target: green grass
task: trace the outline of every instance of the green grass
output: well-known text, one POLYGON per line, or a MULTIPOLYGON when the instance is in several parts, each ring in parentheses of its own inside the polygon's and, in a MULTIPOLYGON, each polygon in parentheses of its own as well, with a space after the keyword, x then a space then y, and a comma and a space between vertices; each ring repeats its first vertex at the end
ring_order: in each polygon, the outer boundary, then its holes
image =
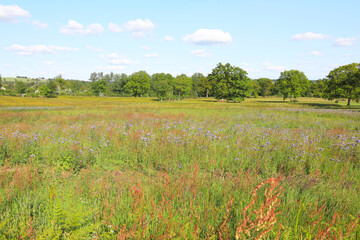
POLYGON ((320 99, 300 98, 298 102, 284 102, 279 98, 253 98, 237 104, 220 102, 205 98, 180 101, 162 102, 152 98, 122 98, 62 97, 55 99, 0 97, 0 238, 9 239, 189 239, 258 239, 330 239, 334 238, 355 239, 359 234, 360 194, 360 116, 358 103, 348 108, 341 102, 337 104, 320 99), (42 110, 33 107, 50 107, 42 110))

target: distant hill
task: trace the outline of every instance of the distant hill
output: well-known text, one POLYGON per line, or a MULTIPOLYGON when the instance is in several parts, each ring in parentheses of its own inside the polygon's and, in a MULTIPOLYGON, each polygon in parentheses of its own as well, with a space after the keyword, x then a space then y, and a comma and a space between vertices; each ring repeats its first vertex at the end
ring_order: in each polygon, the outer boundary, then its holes
POLYGON ((32 78, 16 77, 2 77, 2 80, 5 82, 9 82, 22 81, 26 83, 35 82, 43 82, 47 80, 48 79, 40 78, 32 78))

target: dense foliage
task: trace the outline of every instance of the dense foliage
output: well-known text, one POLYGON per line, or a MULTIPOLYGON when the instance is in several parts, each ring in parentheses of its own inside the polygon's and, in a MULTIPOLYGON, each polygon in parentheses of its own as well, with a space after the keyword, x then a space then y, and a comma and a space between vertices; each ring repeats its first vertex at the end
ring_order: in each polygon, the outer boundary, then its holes
POLYGON ((348 100, 348 104, 349 106, 352 99, 358 101, 360 96, 360 64, 356 63, 352 63, 354 64, 350 64, 336 68, 330 72, 325 81, 325 92, 324 97, 330 100, 335 99, 339 99, 344 98, 348 100))
POLYGON ((138 71, 140 72, 133 73, 129 78, 129 80, 125 86, 129 93, 136 97, 140 97, 144 96, 149 92, 150 88, 150 76, 144 71, 138 71))
POLYGON ((305 75, 305 74, 297 70, 288 70, 290 71, 286 71, 282 72, 279 78, 276 83, 280 93, 282 94, 284 100, 288 98, 292 99, 293 98, 297 99, 295 98, 302 96, 306 91, 308 87, 309 81, 305 75))
POLYGON ((156 95, 160 100, 169 99, 171 99, 173 95, 173 86, 172 88, 173 82, 173 78, 171 74, 159 73, 154 73, 151 78, 151 82, 150 86, 151 86, 152 95, 156 95))
POLYGON ((216 99, 225 99, 229 101, 239 102, 244 100, 244 99, 249 93, 251 89, 251 80, 247 77, 247 73, 242 69, 238 67, 232 66, 228 63, 224 65, 220 63, 214 68, 209 76, 210 81, 214 82, 214 95, 216 99))
POLYGON ((119 74, 98 72, 91 73, 88 81, 66 80, 60 75, 48 80, 40 79, 27 80, 17 79, 10 81, 0 77, 0 95, 7 95, 11 96, 22 95, 36 97, 56 97, 60 95, 103 96, 124 96, 147 97, 156 97, 160 100, 181 100, 185 98, 210 97, 235 102, 243 101, 246 97, 282 96, 284 100, 290 97, 290 101, 299 97, 314 97, 331 99, 347 99, 349 106, 351 100, 359 100, 360 94, 360 64, 355 63, 339 67, 330 72, 326 78, 313 81, 309 81, 305 74, 297 70, 283 71, 277 80, 267 78, 249 79, 246 72, 242 68, 220 63, 206 76, 201 73, 194 73, 191 77, 184 74, 173 76, 168 73, 155 73, 151 76, 145 71, 139 71, 129 75, 123 73, 119 74))

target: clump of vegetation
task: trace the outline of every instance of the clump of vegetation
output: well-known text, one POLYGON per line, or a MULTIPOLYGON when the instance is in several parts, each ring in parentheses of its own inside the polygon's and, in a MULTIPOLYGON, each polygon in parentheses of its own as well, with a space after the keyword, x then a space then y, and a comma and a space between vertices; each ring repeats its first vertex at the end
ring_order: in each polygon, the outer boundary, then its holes
POLYGON ((151 76, 145 71, 139 71, 130 75, 98 72, 92 72, 88 81, 65 80, 60 74, 53 79, 33 79, 23 78, 12 81, 2 80, 0 74, 0 95, 15 96, 23 96, 53 98, 60 95, 95 96, 111 96, 157 97, 160 101, 167 100, 179 100, 202 97, 215 97, 218 101, 241 102, 246 98, 253 97, 282 96, 284 101, 289 97, 291 102, 297 102, 299 97, 320 97, 332 100, 347 99, 349 107, 351 100, 359 101, 359 64, 354 63, 339 67, 330 72, 327 78, 314 81, 309 81, 305 74, 297 70, 283 71, 277 79, 273 80, 266 78, 262 78, 251 80, 247 75, 246 71, 238 67, 220 63, 206 76, 200 73, 195 73, 190 77, 185 74, 174 76, 164 73, 156 73, 151 76), (22 80, 26 80, 27 84, 22 80))
POLYGON ((299 102, 282 102, 281 98, 267 97, 248 99, 241 104, 209 101, 205 98, 169 102, 155 101, 150 98, 109 98, 60 96, 56 98, 28 98, 0 97, 0 106, 29 106, 27 107, 0 110, 0 216, 0 235, 6 238, 41 239, 86 239, 90 238, 107 239, 191 239, 195 238, 204 239, 355 239, 360 232, 359 220, 360 208, 358 165, 360 156, 359 113, 337 105, 331 106, 323 99, 301 98, 299 102))

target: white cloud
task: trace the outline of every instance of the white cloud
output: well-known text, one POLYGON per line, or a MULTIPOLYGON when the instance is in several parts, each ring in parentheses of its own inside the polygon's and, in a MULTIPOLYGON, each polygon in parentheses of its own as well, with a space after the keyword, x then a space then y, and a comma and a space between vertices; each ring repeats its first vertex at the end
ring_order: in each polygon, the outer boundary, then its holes
POLYGON ((44 29, 48 28, 50 26, 46 23, 43 23, 37 20, 33 20, 32 23, 34 25, 44 29))
POLYGON ((249 63, 245 62, 244 62, 242 63, 240 64, 244 66, 249 66, 249 63))
POLYGON ((124 30, 122 27, 117 24, 111 22, 111 23, 108 24, 108 29, 112 32, 123 32, 124 30))
POLYGON ((124 24, 124 28, 128 31, 133 32, 137 32, 152 31, 153 27, 154 29, 154 25, 149 19, 141 20, 142 19, 137 19, 133 21, 131 20, 124 24))
POLYGON ((206 58, 211 57, 211 54, 205 49, 197 49, 199 50, 195 50, 191 51, 191 54, 196 57, 206 58))
POLYGON ((0 5, 0 19, 1 21, 12 22, 19 22, 21 19, 26 18, 31 16, 29 12, 23 9, 16 5, 0 5))
POLYGON ((323 54, 321 52, 317 51, 312 51, 310 54, 314 56, 320 56, 323 54))
POLYGON ((95 52, 100 52, 104 50, 100 47, 94 47, 90 45, 87 45, 86 47, 87 49, 95 52))
POLYGON ((138 64, 140 62, 129 60, 131 59, 124 58, 120 56, 116 53, 110 53, 106 55, 106 56, 102 54, 98 55, 102 58, 106 58, 108 61, 109 66, 99 66, 95 69, 107 71, 112 71, 121 70, 125 69, 125 66, 128 65, 134 64, 138 64))
POLYGON ((105 30, 104 29, 101 24, 95 23, 86 26, 86 28, 78 22, 74 20, 69 20, 67 25, 63 26, 60 27, 60 33, 68 35, 97 35, 103 32, 105 30))
POLYGON ((195 32, 194 33, 189 35, 187 34, 183 39, 185 42, 190 43, 207 45, 216 44, 221 44, 228 43, 232 42, 232 38, 231 34, 227 32, 223 32, 222 30, 216 29, 200 29, 195 32))
POLYGON ((268 62, 264 62, 262 65, 265 69, 271 71, 275 71, 280 72, 285 70, 285 67, 283 66, 278 66, 272 65, 272 64, 268 62))
POLYGON ((156 53, 148 53, 150 54, 145 54, 145 57, 148 58, 157 58, 160 56, 156 53))
POLYGON ((68 52, 76 51, 79 49, 75 48, 68 47, 49 45, 36 45, 24 46, 19 44, 15 44, 11 46, 5 48, 6 50, 15 51, 17 54, 25 56, 26 55, 31 55, 39 53, 46 54, 53 54, 59 51, 63 51, 68 52))
POLYGON ((336 39, 335 44, 335 46, 351 46, 355 43, 355 39, 354 37, 352 38, 340 38, 336 39))
POLYGON ((126 67, 122 65, 112 65, 110 66, 97 66, 96 69, 101 70, 107 71, 107 70, 111 71, 122 70, 126 67))
POLYGON ((306 32, 306 33, 301 34, 297 34, 291 37, 291 40, 296 40, 300 41, 313 40, 325 39, 330 37, 332 36, 326 35, 319 33, 306 32))
POLYGON ((116 53, 109 53, 109 55, 108 53, 106 57, 110 59, 118 59, 121 57, 116 53))
POLYGON ((144 37, 147 33, 151 33, 151 32, 155 27, 153 23, 148 19, 143 20, 141 19, 137 19, 135 20, 131 20, 123 24, 123 27, 126 31, 131 32, 134 37, 144 37))
POLYGON ((106 58, 108 59, 108 63, 112 65, 127 65, 136 64, 140 63, 138 61, 134 61, 120 56, 116 53, 110 53, 105 56, 101 54, 102 55, 98 55, 102 58, 106 58))
POLYGON ((141 47, 142 49, 146 50, 150 50, 152 49, 148 46, 145 45, 141 47))
POLYGON ((53 65, 56 63, 52 61, 43 61, 42 63, 46 65, 53 65))
POLYGON ((70 52, 75 51, 79 50, 77 48, 73 48, 60 46, 56 46, 50 45, 49 48, 53 50, 62 51, 70 52))
POLYGON ((136 63, 128 59, 123 58, 119 58, 117 59, 113 59, 109 60, 109 63, 115 65, 129 65, 134 63, 136 63))
POLYGON ((168 42, 172 42, 176 40, 172 37, 170 36, 165 36, 163 40, 168 42))
POLYGON ((137 20, 131 20, 121 25, 112 22, 108 24, 108 29, 112 32, 122 32, 126 31, 132 33, 132 36, 138 38, 145 37, 145 35, 152 32, 152 31, 155 27, 153 23, 148 19, 143 19, 145 20, 139 19, 135 19, 137 20))

